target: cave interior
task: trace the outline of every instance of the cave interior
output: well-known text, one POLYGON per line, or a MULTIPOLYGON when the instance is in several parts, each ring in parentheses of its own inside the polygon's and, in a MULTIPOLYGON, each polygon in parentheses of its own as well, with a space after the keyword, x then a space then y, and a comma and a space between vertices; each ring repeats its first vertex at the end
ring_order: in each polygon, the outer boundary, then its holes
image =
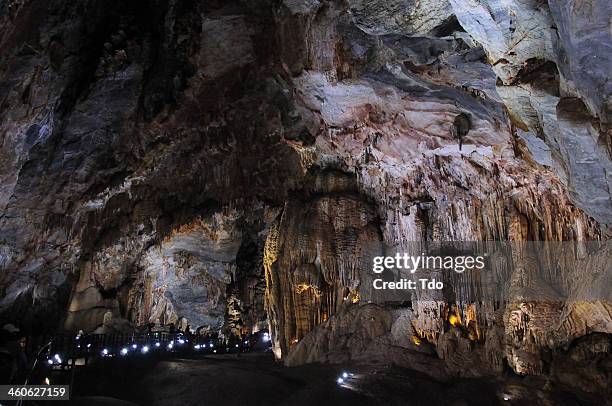
POLYGON ((73 383, 75 400, 97 405, 94 395, 137 404, 405 404, 407 396, 416 404, 604 404, 612 396, 612 260, 611 232, 612 114, 610 3, 606 0, 148 0, 119 1, 0 0, 0 321, 3 344, 19 338, 28 356, 27 367, 7 357, 7 379, 54 374, 52 381, 73 383), (373 257, 405 252, 420 255, 440 243, 451 244, 457 256, 478 242, 496 243, 506 255, 489 259, 489 275, 435 273, 444 290, 414 292, 399 299, 378 299, 370 281, 373 257), (39 372, 31 365, 41 347, 52 371, 39 372), (93 345, 90 355, 59 355, 80 345, 93 345))

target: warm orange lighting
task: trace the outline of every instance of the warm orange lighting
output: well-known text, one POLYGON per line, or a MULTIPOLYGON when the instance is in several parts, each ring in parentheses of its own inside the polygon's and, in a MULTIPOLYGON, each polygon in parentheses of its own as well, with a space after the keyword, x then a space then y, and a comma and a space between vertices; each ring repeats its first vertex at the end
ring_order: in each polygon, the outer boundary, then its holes
POLYGON ((317 297, 317 298, 321 296, 321 293, 317 287, 310 285, 306 283, 300 283, 302 284, 298 284, 295 288, 297 294, 301 294, 306 291, 309 290, 313 293, 313 295, 317 297))
POLYGON ((415 335, 412 336, 412 341, 415 345, 420 346, 422 342, 421 338, 415 335))
POLYGON ((452 326, 456 326, 461 325, 461 321, 460 317, 455 314, 451 314, 449 317, 448 321, 452 326))
POLYGON ((478 323, 476 315, 476 307, 474 304, 470 304, 467 308, 465 315, 465 319, 464 323, 468 329, 468 338, 472 341, 476 341, 480 340, 480 331, 478 327, 478 323))

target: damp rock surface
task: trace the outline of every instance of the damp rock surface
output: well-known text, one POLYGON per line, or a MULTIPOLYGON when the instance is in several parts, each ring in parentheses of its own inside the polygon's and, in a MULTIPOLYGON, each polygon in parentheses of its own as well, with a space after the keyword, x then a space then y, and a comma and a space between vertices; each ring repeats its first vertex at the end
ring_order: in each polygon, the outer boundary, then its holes
POLYGON ((274 362, 271 354, 244 354, 237 358, 230 356, 187 357, 152 361, 125 361, 121 364, 111 362, 98 366, 78 377, 74 396, 75 400, 88 400, 90 396, 102 387, 111 388, 106 390, 114 399, 137 404, 158 405, 192 404, 196 403, 238 405, 259 405, 263 403, 273 405, 309 405, 320 402, 331 402, 338 405, 362 404, 367 405, 405 405, 407 401, 418 404, 425 403, 436 405, 461 404, 485 405, 504 404, 509 400, 515 403, 573 405, 579 400, 585 404, 597 404, 597 398, 578 398, 559 387, 553 386, 542 388, 543 382, 537 378, 530 381, 515 379, 471 379, 437 380, 416 372, 400 368, 378 367, 361 367, 349 364, 339 365, 311 365, 288 368, 274 362), (122 369, 114 376, 99 373, 119 365, 130 366, 122 369), (339 385, 337 380, 344 372, 351 374, 339 385), (96 382, 99 376, 106 376, 103 381, 96 382), (238 391, 235 382, 242 382, 238 391))

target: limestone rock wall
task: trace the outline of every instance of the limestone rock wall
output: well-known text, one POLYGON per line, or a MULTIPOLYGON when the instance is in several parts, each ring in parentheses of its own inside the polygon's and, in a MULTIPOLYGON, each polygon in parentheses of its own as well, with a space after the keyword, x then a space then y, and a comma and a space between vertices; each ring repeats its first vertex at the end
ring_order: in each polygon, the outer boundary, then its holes
POLYGON ((267 283, 266 304, 276 355, 279 359, 315 327, 325 321, 347 302, 359 303, 359 269, 367 268, 371 262, 371 258, 382 251, 379 224, 376 212, 371 204, 358 195, 355 181, 342 173, 326 172, 314 176, 307 186, 307 196, 295 196, 286 203, 267 238, 263 257, 267 283))
MULTIPOLYGON (((310 167, 313 172, 330 166, 355 174, 361 197, 375 202, 382 242, 400 247, 410 241, 482 240, 549 241, 606 240, 610 199, 607 191, 609 155, 602 138, 607 136, 579 103, 561 95, 556 64, 544 62, 555 58, 549 37, 541 32, 552 19, 545 4, 520 3, 519 10, 503 5, 485 4, 479 9, 465 2, 460 4, 471 15, 479 10, 492 14, 501 27, 483 27, 497 32, 480 33, 463 24, 474 43, 460 33, 440 41, 383 35, 369 42, 361 39, 359 53, 346 52, 355 37, 348 34, 341 12, 332 38, 343 44, 332 60, 360 60, 363 73, 350 72, 344 81, 333 69, 321 72, 306 69, 294 78, 299 98, 319 133, 314 147, 320 152, 310 167), (469 113, 472 127, 460 148, 447 131, 459 113, 469 113), (520 44, 508 20, 529 19, 521 22, 526 44, 520 44), (538 110, 529 121, 521 110, 530 105, 538 110), (464 77, 464 70, 493 73, 464 77), (511 59, 498 62, 491 57, 496 52, 511 59), (542 104, 553 108, 549 116, 542 112, 542 104), (525 90, 527 100, 516 97, 525 90), (478 42, 485 50, 480 55, 478 42)), ((509 277, 511 293, 505 304, 421 300, 411 305, 410 330, 402 337, 404 346, 429 345, 444 362, 443 370, 432 374, 472 375, 501 373, 507 365, 520 374, 544 374, 551 369, 547 358, 563 359, 563 353, 578 337, 596 332, 609 332, 609 302, 568 303, 549 301, 525 303, 519 292, 527 287, 516 274, 509 277), (584 317, 582 306, 592 315, 584 317)), ((395 356, 392 344, 395 318, 384 312, 368 319, 370 308, 348 302, 334 309, 337 313, 303 338, 302 309, 286 297, 291 278, 301 278, 304 269, 318 270, 318 278, 325 276, 326 267, 317 264, 337 262, 352 252, 352 245, 323 257, 302 254, 287 238, 305 246, 319 240, 315 231, 306 242, 299 231, 285 225, 269 238, 270 252, 269 308, 277 353, 289 366, 306 362, 384 361, 413 366, 423 354, 404 352, 405 358, 395 356), (371 338, 350 326, 351 317, 361 317, 361 311, 376 333, 371 338), (275 273, 288 272, 281 280, 275 273), (288 318, 287 309, 293 307, 293 313, 288 318)), ((598 272, 610 273, 604 262, 592 267, 594 273, 577 277, 589 281, 598 272)), ((570 273, 561 276, 571 296, 580 289, 571 286, 576 276, 570 273)), ((307 298, 324 313, 328 306, 307 298)), ((589 289, 597 291, 598 282, 592 282, 589 289)), ((294 221, 306 222, 299 213, 294 221)), ((360 233, 346 233, 349 240, 360 233)), ((609 254, 605 245, 601 259, 609 254)), ((283 218, 283 223, 292 224, 292 220, 283 218)), ((352 222, 347 214, 343 221, 352 222)))
POLYGON ((536 138, 544 139, 551 156, 544 165, 553 167, 574 193, 573 200, 590 215, 609 225, 611 209, 609 194, 610 187, 609 166, 611 131, 608 124, 610 120, 609 99, 611 92, 609 81, 609 49, 610 45, 609 24, 609 6, 605 2, 557 1, 506 1, 487 0, 470 2, 450 1, 460 23, 471 36, 482 45, 498 78, 498 91, 508 109, 521 136, 536 143, 536 138), (573 104, 570 109, 563 108, 567 104, 573 104), (574 115, 572 119, 565 119, 569 115, 574 115))
MULTIPOLYGON (((194 324, 207 320, 217 328, 224 322, 227 286, 243 279, 233 273, 243 233, 259 233, 263 226, 253 226, 246 209, 259 217, 264 203, 281 204, 294 179, 303 173, 298 154, 281 139, 281 122, 287 123, 285 134, 302 134, 299 126, 290 130, 289 98, 267 64, 274 58, 266 31, 272 14, 270 8, 247 18, 254 11, 239 5, 200 5, 164 0, 153 5, 91 2, 84 6, 73 2, 26 1, 2 3, 2 164, 0 169, 2 182, 1 249, 2 255, 1 316, 30 329, 95 327, 102 321, 97 313, 110 299, 119 316, 136 324, 156 319, 170 321, 201 305, 200 313, 191 315, 194 324), (216 216, 236 212, 229 217, 239 224, 227 237, 198 226, 217 222, 216 216), (79 305, 77 282, 86 271, 90 273, 83 281, 93 288, 91 297, 79 305), (63 320, 68 307, 80 310, 91 309, 91 315, 63 320), (202 289, 189 296, 192 279, 202 289), (162 269, 172 278, 169 290, 162 269)), ((260 323, 266 316, 259 313, 250 317, 260 323)), ((256 273, 256 279, 263 281, 263 273, 256 273)))

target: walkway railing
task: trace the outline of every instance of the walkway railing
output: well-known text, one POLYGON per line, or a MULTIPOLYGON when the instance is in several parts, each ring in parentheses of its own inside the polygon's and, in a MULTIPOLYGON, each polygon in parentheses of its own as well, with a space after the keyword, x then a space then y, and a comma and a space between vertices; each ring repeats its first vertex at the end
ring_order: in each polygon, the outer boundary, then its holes
POLYGON ((221 340, 216 338, 184 335, 180 332, 172 333, 164 332, 142 333, 79 334, 65 333, 49 336, 29 337, 26 344, 26 352, 30 355, 31 361, 26 383, 36 383, 36 376, 43 377, 50 371, 70 371, 72 376, 70 380, 72 384, 76 367, 85 366, 92 360, 114 357, 125 357, 155 353, 183 353, 187 352, 217 354, 270 350, 270 338, 267 332, 261 332, 242 339, 233 337, 228 340, 221 340))
POLYGON ((165 332, 139 334, 127 333, 93 334, 82 335, 68 334, 59 334, 53 337, 49 346, 47 353, 47 364, 64 367, 71 366, 77 360, 82 363, 87 364, 90 358, 108 355, 120 355, 122 349, 126 348, 130 351, 137 349, 141 349, 146 346, 152 349, 159 347, 166 349, 170 343, 180 339, 180 334, 173 334, 165 332))

